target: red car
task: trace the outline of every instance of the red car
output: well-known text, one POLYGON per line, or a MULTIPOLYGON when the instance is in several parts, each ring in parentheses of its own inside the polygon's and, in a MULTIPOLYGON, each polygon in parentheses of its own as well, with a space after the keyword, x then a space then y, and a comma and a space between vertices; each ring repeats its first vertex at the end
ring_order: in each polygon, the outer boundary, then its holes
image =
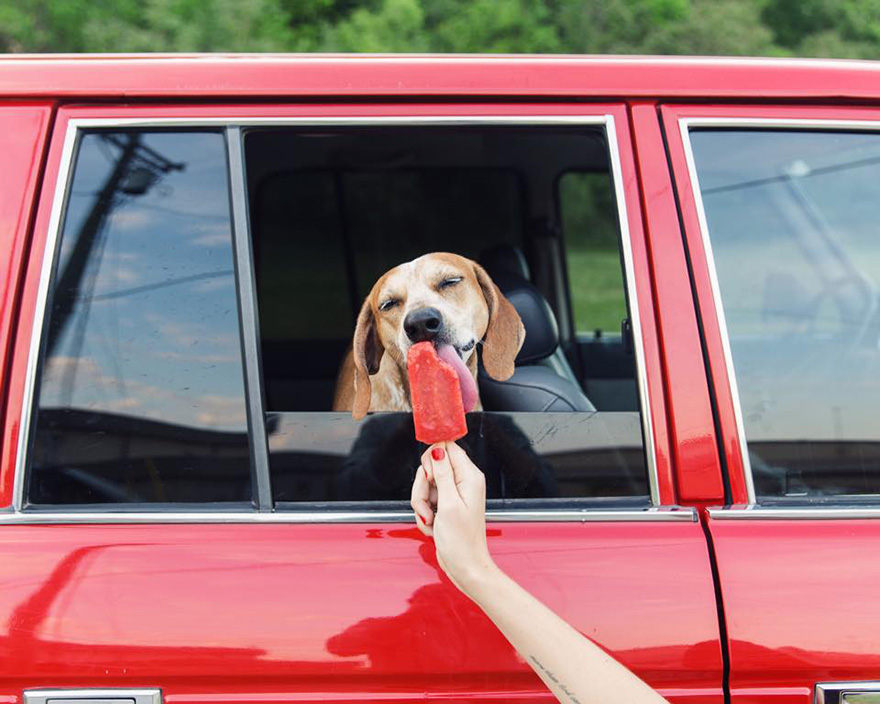
POLYGON ((245 704, 324 701, 548 701, 550 694, 485 617, 440 574, 431 543, 416 530, 407 499, 419 452, 408 413, 376 413, 361 422, 330 410, 335 380, 363 298, 382 271, 428 251, 452 251, 480 262, 523 318, 527 338, 509 382, 479 377, 483 412, 469 414, 465 447, 488 477, 490 547, 502 568, 675 703, 880 702, 880 64, 830 61, 455 57, 214 57, 2 58, 0 76, 3 431, 0 476, 0 704, 245 704))

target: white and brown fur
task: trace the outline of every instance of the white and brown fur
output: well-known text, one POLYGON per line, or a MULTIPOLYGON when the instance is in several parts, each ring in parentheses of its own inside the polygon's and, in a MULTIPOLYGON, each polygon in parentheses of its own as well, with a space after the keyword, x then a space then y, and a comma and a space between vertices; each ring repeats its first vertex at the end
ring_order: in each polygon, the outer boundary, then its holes
POLYGON ((423 308, 434 308, 441 314, 443 323, 442 339, 459 350, 468 369, 477 378, 477 343, 482 343, 482 361, 486 372, 494 379, 505 380, 513 374, 515 358, 525 338, 525 331, 519 316, 482 267, 472 260, 451 253, 431 253, 391 269, 376 282, 363 304, 355 328, 352 350, 346 356, 337 379, 333 405, 333 411, 351 411, 356 419, 362 419, 368 411, 411 411, 406 365, 407 353, 413 343, 404 330, 404 322, 408 314, 423 308))

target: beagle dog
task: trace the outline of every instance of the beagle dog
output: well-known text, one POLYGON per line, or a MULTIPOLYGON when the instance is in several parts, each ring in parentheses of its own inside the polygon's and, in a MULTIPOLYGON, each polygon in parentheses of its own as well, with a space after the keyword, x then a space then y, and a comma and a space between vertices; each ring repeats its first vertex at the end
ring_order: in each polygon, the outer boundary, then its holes
POLYGON ((412 411, 406 365, 408 349, 417 342, 432 341, 440 357, 452 365, 459 377, 465 410, 481 409, 476 382, 477 370, 476 344, 482 344, 482 362, 487 373, 496 380, 507 380, 514 373, 514 361, 525 339, 525 329, 518 314, 481 266, 469 259, 451 253, 431 253, 391 269, 377 281, 363 304, 357 320, 352 347, 344 361, 337 379, 333 411, 351 411, 355 419, 362 419, 368 411, 412 411))

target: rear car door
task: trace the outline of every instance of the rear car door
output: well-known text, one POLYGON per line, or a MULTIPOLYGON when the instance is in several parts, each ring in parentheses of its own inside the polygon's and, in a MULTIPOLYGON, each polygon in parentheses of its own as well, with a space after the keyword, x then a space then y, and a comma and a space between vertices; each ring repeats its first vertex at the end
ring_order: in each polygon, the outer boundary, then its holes
POLYGON ((880 218, 880 111, 862 108, 743 106, 667 106, 662 113, 694 277, 733 505, 710 511, 709 528, 716 555, 730 652, 730 686, 732 702, 816 702, 873 701, 880 696, 876 589, 880 576, 876 555, 880 546, 880 425, 877 421, 877 400, 880 396, 880 240, 877 235, 880 218))
MULTIPOLYGON (((490 501, 490 545, 502 568, 675 702, 723 702, 721 649, 712 574, 705 538, 693 509, 679 508, 648 256, 626 110, 620 105, 358 105, 348 106, 110 106, 61 108, 55 120, 20 303, 4 426, 0 550, 5 586, 0 592, 0 696, 11 702, 84 702, 99 699, 131 703, 298 701, 547 700, 547 691, 486 618, 443 577, 402 496, 362 490, 350 473, 359 471, 367 431, 373 444, 400 437, 408 458, 415 447, 403 418, 381 413, 359 425, 347 414, 295 406, 324 383, 297 375, 308 359, 316 371, 338 362, 322 359, 337 341, 325 336, 340 294, 332 279, 318 278, 303 297, 288 293, 328 262, 349 273, 370 256, 348 257, 360 245, 366 253, 384 250, 345 215, 369 195, 395 188, 418 195, 418 186, 444 182, 429 174, 454 147, 472 156, 475 139, 493 170, 492 141, 513 129, 520 143, 558 144, 585 134, 583 165, 610 173, 619 228, 619 259, 633 334, 634 408, 574 413, 474 413, 471 443, 490 462, 498 446, 547 473, 543 490, 517 494, 508 475, 518 460, 499 465, 500 492, 490 501), (330 230, 341 237, 338 259, 319 253, 330 230), (424 154, 425 172, 393 171, 424 154), (392 155, 363 153, 363 134, 392 155), (302 321, 309 338, 289 336, 291 321, 302 321), (303 162, 330 149, 336 160, 303 162)), ((365 471, 394 469, 396 486, 408 486, 414 466, 372 463, 365 471)), ((552 185, 552 172, 525 179, 552 185)), ((544 275, 563 281, 558 265, 544 275)))

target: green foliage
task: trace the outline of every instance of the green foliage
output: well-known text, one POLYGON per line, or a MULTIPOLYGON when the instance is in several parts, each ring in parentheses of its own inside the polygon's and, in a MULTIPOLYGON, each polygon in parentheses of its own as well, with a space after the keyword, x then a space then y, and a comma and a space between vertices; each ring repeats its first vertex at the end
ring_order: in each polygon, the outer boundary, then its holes
POLYGON ((125 52, 278 51, 286 50, 290 46, 289 17, 275 0, 0 0, 0 48, 6 51, 51 52, 125 52))
POLYGON ((831 56, 843 58, 878 58, 880 54, 880 0, 769 0, 763 10, 762 19, 771 30, 778 45, 798 55, 819 56, 831 56))
POLYGON ((746 55, 787 55, 876 59, 880 54, 880 0, 0 0, 0 52, 269 51, 582 53, 746 55))
POLYGON ((336 24, 327 27, 324 33, 324 50, 347 52, 423 52, 428 50, 429 45, 424 26, 424 14, 420 0, 382 0, 381 4, 372 9, 368 7, 358 7, 336 24))

